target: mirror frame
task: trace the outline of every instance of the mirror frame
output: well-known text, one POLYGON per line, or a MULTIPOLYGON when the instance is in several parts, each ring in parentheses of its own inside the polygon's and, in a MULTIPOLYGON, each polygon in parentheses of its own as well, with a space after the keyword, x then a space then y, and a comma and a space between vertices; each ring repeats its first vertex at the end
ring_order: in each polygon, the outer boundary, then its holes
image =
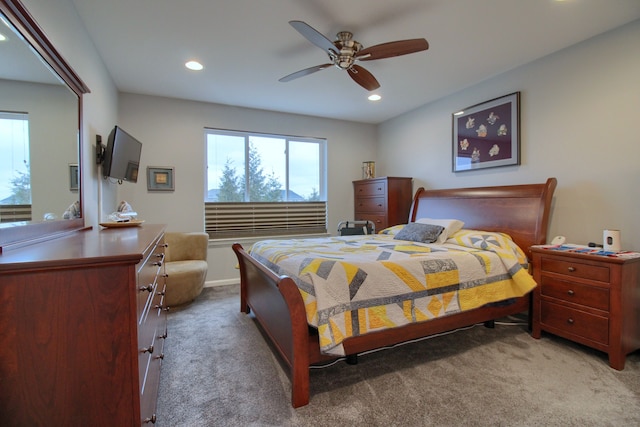
POLYGON ((15 28, 59 77, 65 82, 69 89, 75 93, 78 98, 78 158, 80 169, 80 183, 79 197, 81 217, 77 219, 37 222, 24 222, 8 223, 0 225, 0 254, 5 250, 11 249, 51 239, 63 234, 79 230, 85 228, 83 197, 84 183, 84 176, 82 167, 83 149, 82 102, 83 94, 91 92, 88 88, 55 48, 33 17, 20 0, 0 0, 0 11, 11 25, 15 28))

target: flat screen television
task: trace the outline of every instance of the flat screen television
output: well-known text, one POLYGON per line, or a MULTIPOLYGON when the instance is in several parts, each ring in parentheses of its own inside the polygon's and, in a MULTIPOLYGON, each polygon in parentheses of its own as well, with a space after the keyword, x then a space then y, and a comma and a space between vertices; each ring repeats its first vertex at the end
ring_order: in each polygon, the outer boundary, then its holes
POLYGON ((142 143, 118 126, 116 125, 109 135, 105 151, 104 150, 103 171, 104 177, 108 177, 116 179, 120 181, 137 182, 139 165, 141 155, 142 143))

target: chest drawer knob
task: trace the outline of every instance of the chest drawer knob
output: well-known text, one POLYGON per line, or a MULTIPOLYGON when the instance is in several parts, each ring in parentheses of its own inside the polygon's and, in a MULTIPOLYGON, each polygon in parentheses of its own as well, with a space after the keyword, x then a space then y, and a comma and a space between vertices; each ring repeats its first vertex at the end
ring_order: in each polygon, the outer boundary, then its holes
POLYGON ((141 286, 139 289, 140 292, 145 292, 143 291, 152 292, 153 290, 153 286, 154 285, 150 284, 146 286, 141 286))
POLYGON ((574 267, 568 267, 568 271, 571 272, 575 272, 576 270, 576 268, 574 267))
POLYGON ((567 321, 568 324, 573 325, 574 323, 574 319, 572 318, 568 318, 567 321))
POLYGON ((141 352, 144 353, 148 352, 148 353, 152 354, 154 351, 154 346, 152 345, 146 348, 141 349, 141 352))
POLYGON ((568 290, 567 294, 570 296, 574 296, 575 294, 576 293, 572 290, 568 290))

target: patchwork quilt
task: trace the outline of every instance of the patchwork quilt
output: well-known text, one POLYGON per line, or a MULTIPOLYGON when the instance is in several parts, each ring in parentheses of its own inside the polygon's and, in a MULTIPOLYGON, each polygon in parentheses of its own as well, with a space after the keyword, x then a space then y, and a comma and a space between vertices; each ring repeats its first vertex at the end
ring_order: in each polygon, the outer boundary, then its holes
POLYGON ((487 304, 522 296, 534 289, 536 284, 528 272, 526 256, 506 234, 463 229, 452 236, 442 245, 430 244, 395 239, 392 235, 343 236, 311 239, 277 240, 266 240, 255 243, 250 251, 252 256, 278 274, 290 276, 298 285, 305 304, 308 323, 319 330, 321 352, 327 354, 344 355, 342 344, 345 338, 416 322, 420 322, 480 307, 487 304))

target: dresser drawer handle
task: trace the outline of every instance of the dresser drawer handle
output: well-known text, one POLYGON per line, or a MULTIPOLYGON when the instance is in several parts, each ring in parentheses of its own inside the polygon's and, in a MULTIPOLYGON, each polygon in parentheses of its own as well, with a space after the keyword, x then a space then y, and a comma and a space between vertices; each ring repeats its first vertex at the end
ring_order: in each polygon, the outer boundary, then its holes
POLYGON ((574 319, 570 318, 568 318, 567 321, 567 323, 571 325, 574 324, 574 319))
POLYGON ((141 349, 141 352, 144 353, 148 352, 148 353, 152 354, 154 351, 154 346, 152 345, 147 348, 145 348, 141 349))
POLYGON ((576 268, 574 267, 568 267, 568 271, 571 272, 575 272, 576 270, 576 268))
POLYGON ((574 296, 575 292, 572 290, 568 290, 567 294, 570 296, 574 296))
POLYGON ((150 284, 147 286, 141 286, 139 289, 140 292, 146 291, 148 292, 152 292, 153 290, 153 286, 154 285, 150 284))
POLYGON ((150 423, 155 424, 157 420, 156 415, 156 414, 151 415, 153 416, 144 419, 144 423, 150 423))

